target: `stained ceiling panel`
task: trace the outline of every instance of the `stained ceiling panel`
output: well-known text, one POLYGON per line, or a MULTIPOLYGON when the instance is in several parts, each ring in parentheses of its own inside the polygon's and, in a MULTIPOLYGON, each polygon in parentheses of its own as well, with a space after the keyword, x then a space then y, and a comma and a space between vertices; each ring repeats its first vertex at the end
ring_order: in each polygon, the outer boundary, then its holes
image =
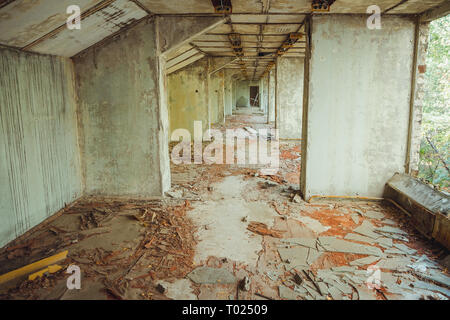
POLYGON ((197 13, 214 13, 214 8, 210 0, 181 0, 183 1, 175 0, 139 0, 140 3, 153 13, 164 14, 174 14, 197 13))
POLYGON ((146 16, 146 12, 138 7, 135 3, 127 0, 117 0, 108 6, 81 20, 81 30, 76 29, 72 30, 65 28, 60 32, 49 38, 31 47, 30 50, 35 52, 59 55, 65 57, 70 57, 91 46, 124 27, 146 16))
MULTIPOLYGON (((22 48, 57 28, 65 24, 69 15, 66 13, 67 7, 74 4, 74 0, 48 0, 42 1, 16 0, 0 9, 0 43, 11 46, 22 48)), ((76 0, 76 4, 80 7, 81 11, 85 11, 101 2, 101 0, 76 0)))

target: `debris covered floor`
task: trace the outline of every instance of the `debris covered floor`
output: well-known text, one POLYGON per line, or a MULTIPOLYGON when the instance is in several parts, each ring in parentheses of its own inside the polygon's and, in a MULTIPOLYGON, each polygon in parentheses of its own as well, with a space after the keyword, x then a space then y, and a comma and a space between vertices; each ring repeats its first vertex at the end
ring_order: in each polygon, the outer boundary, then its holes
MULTIPOLYGON (((64 268, 52 274, 46 274, 32 281, 22 278, 0 286, 0 299, 310 299, 335 300, 448 299, 450 295, 450 283, 445 264, 445 249, 428 241, 418 234, 408 222, 408 217, 389 202, 345 201, 324 201, 307 203, 296 197, 300 168, 300 141, 280 141, 280 173, 276 176, 261 176, 257 168, 226 165, 172 165, 172 190, 164 200, 82 199, 63 211, 52 220, 12 243, 0 253, 0 274, 7 272, 64 250, 69 250, 67 259, 59 263, 64 268), (78 264, 82 273, 81 290, 68 290, 66 284, 67 275, 65 265, 78 264)), ((240 114, 227 118, 227 128, 237 128, 250 125, 256 129, 266 127, 264 117, 256 114, 240 114)))

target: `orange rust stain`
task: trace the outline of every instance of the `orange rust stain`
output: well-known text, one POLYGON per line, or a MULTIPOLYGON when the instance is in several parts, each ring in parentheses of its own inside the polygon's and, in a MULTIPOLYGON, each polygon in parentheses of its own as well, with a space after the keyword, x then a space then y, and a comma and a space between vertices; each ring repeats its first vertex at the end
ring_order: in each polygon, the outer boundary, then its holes
POLYGON ((321 210, 318 210, 311 213, 305 213, 308 215, 317 220, 322 224, 326 226, 332 227, 321 235, 332 236, 342 235, 343 236, 352 231, 352 230, 356 225, 348 214, 338 215, 343 213, 342 211, 335 209, 325 209, 321 210))
POLYGON ((284 159, 297 159, 298 157, 298 156, 290 152, 292 151, 288 150, 283 150, 280 155, 281 158, 284 159))

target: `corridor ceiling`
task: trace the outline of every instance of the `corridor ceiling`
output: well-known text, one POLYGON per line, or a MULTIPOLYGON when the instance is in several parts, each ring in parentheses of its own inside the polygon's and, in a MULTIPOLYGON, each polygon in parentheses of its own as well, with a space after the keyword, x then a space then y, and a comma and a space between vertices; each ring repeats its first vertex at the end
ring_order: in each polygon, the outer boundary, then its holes
MULTIPOLYGON (((66 57, 71 57, 151 15, 191 16, 224 16, 216 13, 213 4, 222 0, 63 0, 0 0, 0 44, 29 51, 66 57), (66 29, 67 9, 69 5, 78 5, 81 9, 82 32, 66 29)), ((292 33, 304 32, 304 21, 306 14, 311 14, 311 0, 231 0, 232 13, 228 15, 226 22, 199 36, 189 43, 168 56, 168 67, 176 71, 178 66, 184 66, 205 56, 226 57, 237 57, 230 43, 230 34, 239 34, 243 55, 227 66, 229 68, 245 68, 248 78, 257 80, 274 60, 279 50, 292 33)), ((376 0, 369 3, 378 5, 384 14, 419 14, 443 4, 449 0, 376 0)), ((368 0, 336 0, 331 6, 329 14, 365 14, 369 4, 368 0)), ((305 51, 305 38, 301 37, 283 56, 302 57, 305 51)))

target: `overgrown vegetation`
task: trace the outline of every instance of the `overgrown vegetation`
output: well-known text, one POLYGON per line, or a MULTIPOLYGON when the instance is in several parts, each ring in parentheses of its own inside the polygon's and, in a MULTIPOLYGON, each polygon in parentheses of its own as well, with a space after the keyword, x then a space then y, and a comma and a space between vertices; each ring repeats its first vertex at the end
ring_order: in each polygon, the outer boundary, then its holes
POLYGON ((429 183, 446 192, 450 192, 450 101, 450 66, 449 62, 450 56, 450 14, 449 16, 433 21, 430 25, 430 34, 427 61, 427 68, 425 76, 426 82, 423 113, 422 131, 423 135, 421 143, 419 169, 419 178, 429 183))

